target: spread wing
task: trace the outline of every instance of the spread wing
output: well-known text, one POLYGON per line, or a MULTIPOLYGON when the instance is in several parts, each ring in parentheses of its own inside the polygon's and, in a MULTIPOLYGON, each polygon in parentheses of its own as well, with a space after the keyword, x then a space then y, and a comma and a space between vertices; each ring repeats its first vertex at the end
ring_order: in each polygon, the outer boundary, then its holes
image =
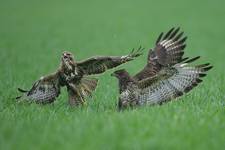
POLYGON ((59 78, 57 73, 51 75, 43 77, 39 80, 35 82, 30 90, 28 91, 20 89, 17 89, 21 92, 25 94, 24 95, 19 97, 17 97, 17 99, 22 98, 28 99, 35 102, 44 104, 53 102, 55 99, 60 93, 60 89, 59 78))
POLYGON ((172 67, 168 67, 164 68, 160 71, 158 75, 143 80, 139 82, 139 88, 141 89, 141 93, 139 98, 140 102, 140 104, 159 104, 163 103, 180 96, 188 92, 193 88, 197 86, 200 82, 202 82, 201 78, 207 75, 205 73, 213 67, 208 64, 204 64, 196 66, 189 66, 188 63, 194 61, 200 57, 196 57, 192 59, 177 64, 172 67))
POLYGON ((116 67, 122 64, 132 60, 137 57, 141 55, 142 53, 140 52, 144 49, 142 47, 138 47, 140 48, 135 51, 134 48, 131 53, 127 55, 123 56, 99 56, 90 58, 81 62, 78 62, 77 65, 84 73, 86 75, 99 74, 104 72, 109 69, 116 67))
POLYGON ((183 36, 183 32, 178 33, 180 32, 178 31, 181 29, 177 28, 178 29, 172 28, 164 35, 162 32, 157 39, 155 44, 155 48, 152 50, 151 48, 149 51, 147 64, 144 68, 143 70, 142 70, 133 77, 137 80, 141 80, 148 77, 153 76, 164 66, 171 66, 178 63, 182 61, 182 57, 184 53, 184 50, 186 46, 185 42, 187 38, 185 35, 185 37, 181 37, 183 36))

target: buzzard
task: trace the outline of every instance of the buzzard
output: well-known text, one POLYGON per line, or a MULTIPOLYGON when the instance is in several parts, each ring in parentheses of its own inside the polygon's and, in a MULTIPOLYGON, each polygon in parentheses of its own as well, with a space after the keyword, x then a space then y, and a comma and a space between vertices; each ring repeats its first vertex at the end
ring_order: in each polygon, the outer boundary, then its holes
POLYGON ((91 75, 103 73, 107 70, 118 66, 122 64, 132 60, 137 57, 140 56, 143 49, 144 48, 140 47, 136 51, 133 49, 130 54, 123 56, 102 56, 92 57, 88 59, 81 61, 75 61, 73 54, 69 52, 63 52, 61 57, 61 61, 60 66, 55 73, 42 77, 37 81, 35 82, 30 90, 25 90, 18 88, 18 90, 24 94, 21 96, 17 97, 17 99, 23 98, 43 104, 51 103, 59 96, 61 87, 66 86, 68 91, 69 103, 71 105, 75 105, 84 104, 86 96, 91 96, 91 94, 95 89, 99 80, 88 76, 91 75))
POLYGON ((148 105, 161 104, 169 101, 183 95, 185 93, 189 92, 192 88, 197 86, 202 81, 202 77, 206 76, 206 72, 213 67, 208 63, 199 65, 192 65, 190 64, 200 58, 199 56, 192 58, 182 58, 184 53, 185 44, 186 36, 182 38, 183 32, 179 32, 179 28, 173 28, 165 34, 161 33, 156 41, 155 48, 150 50, 148 55, 147 64, 140 72, 133 76, 130 76, 128 72, 124 69, 118 70, 111 75, 119 79, 119 91, 120 93, 118 105, 119 109, 136 106, 144 105, 148 105))

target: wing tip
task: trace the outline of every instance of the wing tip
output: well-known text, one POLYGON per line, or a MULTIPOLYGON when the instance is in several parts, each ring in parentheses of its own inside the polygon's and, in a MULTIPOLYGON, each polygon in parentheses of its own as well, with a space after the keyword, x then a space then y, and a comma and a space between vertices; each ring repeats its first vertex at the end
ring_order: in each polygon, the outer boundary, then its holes
POLYGON ((21 98, 23 96, 17 96, 15 99, 17 100, 21 98))
POLYGON ((129 55, 131 59, 132 61, 132 59, 140 56, 143 55, 143 51, 145 48, 141 46, 135 51, 134 47, 132 50, 129 55))
POLYGON ((25 93, 29 91, 19 88, 16 89, 20 92, 23 93, 25 93))
POLYGON ((196 78, 196 82, 198 83, 202 83, 200 82, 204 81, 198 78, 196 78))
POLYGON ((196 56, 196 57, 189 59, 189 58, 184 61, 184 63, 190 63, 200 58, 200 56, 196 56))
POLYGON ((214 67, 210 65, 210 66, 203 68, 203 69, 205 72, 210 70, 214 67))

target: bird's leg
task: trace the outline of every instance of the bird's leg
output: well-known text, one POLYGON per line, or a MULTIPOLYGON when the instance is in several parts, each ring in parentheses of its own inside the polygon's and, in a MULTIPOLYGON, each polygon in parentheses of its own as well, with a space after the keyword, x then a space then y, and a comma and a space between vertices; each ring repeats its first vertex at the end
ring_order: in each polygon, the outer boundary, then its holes
POLYGON ((77 104, 75 94, 71 91, 68 92, 69 104, 71 106, 76 106, 77 104))
POLYGON ((83 98, 79 93, 77 90, 68 89, 70 90, 68 90, 68 94, 69 102, 70 106, 77 106, 85 104, 85 102, 83 98))

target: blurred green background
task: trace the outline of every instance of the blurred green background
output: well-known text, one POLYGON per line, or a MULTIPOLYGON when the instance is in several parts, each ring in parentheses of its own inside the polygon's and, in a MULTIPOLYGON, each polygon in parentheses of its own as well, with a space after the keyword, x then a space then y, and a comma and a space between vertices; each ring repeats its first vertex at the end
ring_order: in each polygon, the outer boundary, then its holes
POLYGON ((63 1, 55 0, 0 0, 0 58, 1 62, 0 69, 0 149, 4 150, 11 149, 118 149, 219 149, 225 149, 225 84, 224 58, 225 54, 225 0, 219 0, 212 1, 206 0, 173 1, 149 0, 142 1, 122 0, 109 1, 105 0, 67 0, 63 1), (131 74, 140 70, 146 62, 147 49, 152 47, 159 33, 179 25, 188 37, 185 56, 202 56, 200 63, 211 62, 214 67, 201 85, 179 100, 161 106, 147 107, 117 112, 116 105, 118 93, 117 80, 109 76, 112 70, 99 77, 100 81, 97 89, 87 106, 80 108, 70 108, 67 104, 67 96, 65 88, 54 105, 43 106, 35 104, 17 104, 14 99, 18 94, 16 87, 30 88, 33 82, 42 76, 52 72, 58 67, 62 51, 67 50, 73 52, 77 61, 95 55, 126 55, 131 49, 141 46, 146 47, 145 54, 134 61, 124 65, 118 68, 126 68, 131 74))

